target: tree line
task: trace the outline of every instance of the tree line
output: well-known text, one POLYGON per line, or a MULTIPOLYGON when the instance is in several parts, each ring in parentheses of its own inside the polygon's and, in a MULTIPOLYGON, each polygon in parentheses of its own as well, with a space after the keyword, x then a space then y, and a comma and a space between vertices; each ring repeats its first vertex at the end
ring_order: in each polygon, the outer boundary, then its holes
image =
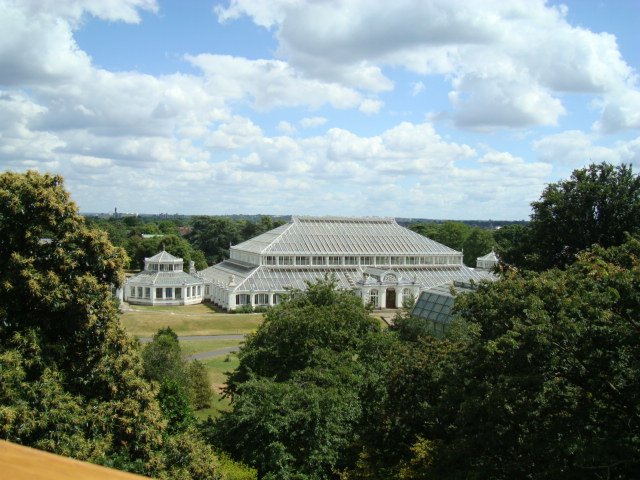
POLYGON ((193 424, 176 422, 170 407, 173 397, 146 373, 138 343, 126 333, 120 322, 116 301, 111 292, 111 286, 122 284, 127 259, 125 251, 113 245, 103 231, 89 227, 64 189, 62 177, 31 172, 24 174, 0 173, 0 437, 17 443, 95 463, 159 478, 255 479, 255 471, 232 460, 224 453, 211 447, 193 424))
POLYGON ((199 423, 189 414, 203 376, 185 364, 158 370, 162 358, 176 356, 176 340, 172 331, 161 331, 144 351, 123 331, 109 285, 121 283, 126 256, 123 249, 112 245, 104 232, 89 228, 63 187, 61 177, 35 174, 0 174, 0 432, 4 439, 105 465, 162 478, 249 478, 305 480, 515 478, 621 479, 636 478, 640 460, 640 220, 640 181, 628 166, 600 164, 575 171, 571 178, 548 186, 534 205, 531 222, 497 245, 505 262, 498 281, 480 284, 475 291, 457 297, 454 322, 443 338, 434 338, 405 312, 398 316, 395 329, 386 331, 356 295, 338 289, 330 277, 291 293, 266 313, 264 322, 239 350, 239 365, 229 376, 225 387, 233 408, 218 418, 199 423))
POLYGON ((178 217, 174 219, 160 219, 153 217, 126 216, 106 218, 102 217, 88 217, 87 221, 90 227, 106 231, 112 244, 124 248, 129 260, 126 268, 137 270, 144 268, 144 258, 152 256, 164 249, 173 255, 184 259, 184 269, 188 270, 190 261, 193 261, 197 270, 202 270, 229 257, 229 247, 247 240, 283 224, 283 220, 275 220, 269 216, 261 216, 257 219, 214 216, 178 217))

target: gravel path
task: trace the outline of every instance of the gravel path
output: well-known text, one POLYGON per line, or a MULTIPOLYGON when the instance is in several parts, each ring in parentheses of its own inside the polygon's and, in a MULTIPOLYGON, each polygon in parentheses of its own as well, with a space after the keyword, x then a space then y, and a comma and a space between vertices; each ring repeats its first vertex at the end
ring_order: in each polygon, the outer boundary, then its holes
POLYGON ((232 347, 227 347, 215 350, 204 352, 199 353, 185 357, 188 360, 203 360, 227 354, 236 352, 239 350, 239 346, 230 346, 232 347))
MULTIPOLYGON (((229 339, 238 340, 243 340, 246 336, 242 334, 222 334, 220 335, 196 335, 178 336, 178 339, 184 341, 210 340, 214 340, 218 339, 223 340, 229 339)), ((154 337, 140 337, 138 338, 141 343, 147 343, 152 341, 154 337)))
MULTIPOLYGON (((196 335, 178 336, 179 340, 186 341, 211 340, 244 340, 245 335, 241 334, 222 334, 220 335, 196 335)), ((239 350, 239 346, 231 346, 209 351, 202 352, 185 357, 188 360, 203 360, 235 352, 239 350)), ((153 337, 140 337, 139 340, 142 343, 148 343, 152 341, 153 337)))

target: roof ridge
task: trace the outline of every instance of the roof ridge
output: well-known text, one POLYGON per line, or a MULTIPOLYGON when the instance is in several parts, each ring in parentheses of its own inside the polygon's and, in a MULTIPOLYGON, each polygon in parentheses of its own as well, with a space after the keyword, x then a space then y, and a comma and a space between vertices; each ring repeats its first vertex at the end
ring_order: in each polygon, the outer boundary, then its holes
MULTIPOLYGON (((275 242, 278 240, 293 227, 294 223, 292 218, 292 221, 288 223, 286 228, 281 232, 270 242, 262 249, 260 250, 260 254, 262 254, 266 253, 268 248, 275 242)), ((272 231, 276 229, 273 229, 269 231, 272 231)), ((266 232, 264 233, 268 233, 270 232, 266 232)))

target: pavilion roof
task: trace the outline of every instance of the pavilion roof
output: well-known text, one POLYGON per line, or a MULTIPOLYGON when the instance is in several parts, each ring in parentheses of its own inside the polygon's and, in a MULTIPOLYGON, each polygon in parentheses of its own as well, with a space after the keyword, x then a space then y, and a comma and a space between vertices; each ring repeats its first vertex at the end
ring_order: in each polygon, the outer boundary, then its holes
POLYGON ((145 259, 145 261, 150 262, 159 262, 176 263, 184 261, 182 258, 176 257, 167 252, 163 250, 157 254, 151 257, 145 259))
POLYGON ((152 287, 173 286, 177 287, 193 285, 203 284, 203 279, 182 271, 151 271, 145 270, 127 279, 126 284, 129 286, 147 286, 152 287))
POLYGON ((499 260, 497 256, 493 250, 492 251, 485 255, 477 258, 477 260, 492 261, 498 262, 499 260))

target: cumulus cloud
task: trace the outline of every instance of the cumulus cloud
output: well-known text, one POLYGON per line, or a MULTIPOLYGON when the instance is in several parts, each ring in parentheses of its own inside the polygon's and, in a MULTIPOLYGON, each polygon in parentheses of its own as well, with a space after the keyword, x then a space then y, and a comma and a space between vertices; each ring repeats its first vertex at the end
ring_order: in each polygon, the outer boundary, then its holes
POLYGON ((567 7, 548 5, 544 0, 527 0, 471 2, 460 0, 401 1, 391 2, 376 0, 356 3, 333 0, 322 2, 276 1, 270 13, 265 2, 234 0, 227 6, 216 9, 221 22, 247 15, 257 24, 275 30, 279 41, 279 54, 295 68, 314 76, 343 83, 351 88, 379 91, 393 87, 383 70, 388 67, 401 67, 420 74, 442 74, 451 79, 453 118, 457 125, 476 128, 521 127, 533 125, 556 125, 565 111, 561 95, 568 93, 588 93, 600 98, 602 115, 595 127, 605 133, 639 127, 638 100, 640 94, 636 74, 622 58, 615 37, 607 33, 596 33, 567 23, 567 7))
POLYGON ((361 103, 361 96, 357 91, 334 82, 327 82, 302 76, 286 62, 275 60, 253 60, 225 55, 202 54, 195 56, 187 55, 186 59, 203 71, 209 88, 229 100, 250 99, 257 110, 267 110, 276 107, 308 106, 316 109, 326 104, 339 109, 352 108, 361 103))
POLYGON ((473 3, 465 1, 323 2, 235 0, 215 10, 220 21, 229 22, 246 15, 278 37, 278 59, 251 59, 219 54, 184 55, 194 72, 158 75, 98 68, 76 42, 73 34, 90 15, 107 21, 140 22, 142 12, 161 12, 152 0, 0 1, 0 162, 3 168, 51 170, 63 174, 76 200, 87 210, 109 199, 122 210, 145 212, 233 213, 242 212, 375 214, 423 217, 484 217, 498 205, 501 218, 524 218, 556 165, 578 165, 586 159, 636 162, 640 152, 640 137, 607 145, 596 136, 639 127, 640 101, 634 73, 620 56, 615 37, 568 26, 563 8, 530 1, 473 3), (430 122, 398 122, 382 116, 392 103, 393 71, 410 71, 412 78, 399 84, 416 96, 426 89, 420 75, 442 75, 449 88, 452 125, 479 130, 559 124, 569 113, 563 96, 579 91, 597 97, 593 110, 601 115, 591 134, 575 130, 535 140, 536 160, 451 139, 430 122), (348 129, 332 108, 350 120, 354 116, 365 121, 348 129), (269 129, 259 122, 269 116, 269 129), (278 134, 267 134, 275 123, 278 134))
POLYGON ((281 132, 288 135, 292 135, 296 133, 297 131, 296 129, 290 122, 286 121, 280 121, 277 126, 276 128, 281 132))
POLYGON ((365 99, 360 103, 359 110, 361 112, 369 115, 378 113, 384 104, 382 101, 373 99, 365 99))
POLYGON ((327 122, 327 118, 318 116, 314 116, 316 117, 306 117, 300 120, 300 126, 303 128, 312 128, 317 127, 323 125, 327 122))
POLYGON ((571 130, 556 134, 546 136, 534 142, 533 146, 540 160, 550 163, 578 167, 591 163, 607 162, 612 163, 637 163, 640 156, 640 137, 627 141, 621 141, 610 147, 602 146, 597 144, 597 139, 594 135, 577 130, 571 130))

